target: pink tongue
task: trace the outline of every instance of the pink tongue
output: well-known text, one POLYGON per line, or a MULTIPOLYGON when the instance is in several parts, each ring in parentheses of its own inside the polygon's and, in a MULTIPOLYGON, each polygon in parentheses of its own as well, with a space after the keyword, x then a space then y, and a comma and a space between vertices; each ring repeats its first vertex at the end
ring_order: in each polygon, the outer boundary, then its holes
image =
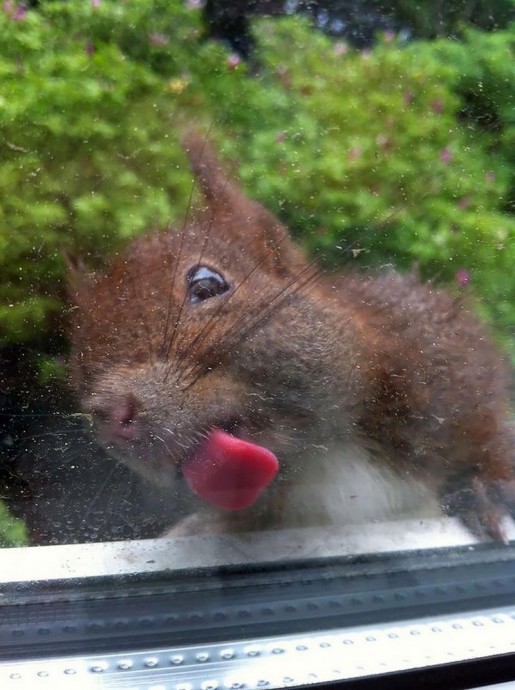
POLYGON ((273 453, 265 448, 237 438, 219 429, 214 429, 207 438, 183 464, 182 469, 185 479, 192 490, 207 502, 226 510, 240 510, 248 507, 254 503, 262 492, 270 483, 278 472, 278 460, 273 453))

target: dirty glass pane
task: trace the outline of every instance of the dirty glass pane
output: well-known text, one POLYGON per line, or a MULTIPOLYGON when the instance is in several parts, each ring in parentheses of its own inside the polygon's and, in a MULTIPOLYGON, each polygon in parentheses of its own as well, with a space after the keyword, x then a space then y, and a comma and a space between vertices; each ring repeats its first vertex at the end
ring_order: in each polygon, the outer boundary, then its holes
MULTIPOLYGON (((274 561, 481 544, 502 555, 515 531, 511 519, 515 498, 511 373, 514 356, 514 165, 515 31, 513 2, 475 3, 318 3, 118 2, 5 2, 0 10, 0 149, 0 440, 2 493, 0 535, 4 548, 169 538, 167 567, 274 561)), ((150 545, 138 542, 131 552, 137 558, 150 545)))

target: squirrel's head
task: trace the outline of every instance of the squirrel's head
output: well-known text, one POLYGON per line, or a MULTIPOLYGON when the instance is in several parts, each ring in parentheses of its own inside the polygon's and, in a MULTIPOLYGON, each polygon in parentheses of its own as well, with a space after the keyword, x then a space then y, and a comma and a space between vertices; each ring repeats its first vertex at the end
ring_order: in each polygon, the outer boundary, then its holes
MULTIPOLYGON (((322 354, 314 356, 312 346, 315 330, 322 327, 312 315, 304 293, 315 272, 280 221, 258 203, 247 198, 238 185, 229 179, 206 141, 193 132, 183 139, 196 182, 202 191, 203 205, 178 231, 153 232, 133 242, 124 253, 115 258, 106 273, 89 274, 75 262, 71 268, 70 285, 75 306, 71 334, 72 349, 71 362, 72 380, 82 399, 85 411, 93 414, 105 444, 143 473, 167 476, 179 465, 187 475, 184 459, 195 459, 197 477, 205 477, 205 457, 225 456, 235 477, 242 457, 247 477, 254 477, 250 465, 267 476, 274 463, 262 450, 278 455, 293 453, 308 419, 316 413, 309 401, 310 382, 323 376, 322 354), (231 450, 234 438, 245 445, 231 450)), ((211 503, 212 483, 208 477, 209 489, 193 488, 211 503)))

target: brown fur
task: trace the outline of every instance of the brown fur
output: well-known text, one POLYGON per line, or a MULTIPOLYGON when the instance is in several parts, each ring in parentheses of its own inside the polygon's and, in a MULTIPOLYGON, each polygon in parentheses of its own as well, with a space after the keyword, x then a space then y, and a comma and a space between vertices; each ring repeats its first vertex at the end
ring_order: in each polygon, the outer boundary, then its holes
MULTIPOLYGON (((507 421, 506 371, 484 327, 453 297, 429 284, 421 285, 413 275, 389 274, 373 277, 323 275, 290 240, 286 228, 262 206, 246 198, 234 182, 228 181, 212 152, 198 136, 191 135, 185 140, 195 174, 207 204, 181 232, 152 233, 136 241, 101 275, 89 275, 75 265, 71 275, 72 293, 77 307, 70 333, 72 343, 71 376, 87 411, 97 415, 105 442, 122 458, 142 473, 170 482, 181 460, 210 427, 238 418, 239 434, 271 449, 280 458, 280 476, 256 506, 242 513, 217 515, 220 530, 284 525, 284 507, 309 463, 317 462, 323 446, 352 444, 366 450, 379 465, 429 486, 449 511, 459 512, 467 525, 477 533, 502 539, 499 487, 512 477, 512 438, 507 421), (197 263, 221 272, 233 290, 193 306, 187 299, 185 274, 197 263), (127 441, 117 437, 120 425, 129 430, 127 441)), ((208 530, 211 523, 197 520, 195 530, 208 530)), ((309 504, 298 509, 310 514, 309 504)))

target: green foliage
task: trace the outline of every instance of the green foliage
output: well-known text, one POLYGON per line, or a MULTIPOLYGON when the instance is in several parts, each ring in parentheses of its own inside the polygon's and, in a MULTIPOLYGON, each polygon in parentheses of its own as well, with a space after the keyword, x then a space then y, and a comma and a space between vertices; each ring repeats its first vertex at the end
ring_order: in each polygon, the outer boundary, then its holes
MULTIPOLYGON (((81 253, 94 265, 117 247, 119 242, 154 225, 164 225, 183 211, 175 201, 187 195, 189 182, 172 124, 178 117, 174 85, 157 76, 163 47, 153 43, 149 35, 153 2, 133 3, 132 13, 118 12, 117 3, 104 3, 97 9, 86 3, 46 3, 43 13, 29 12, 23 20, 14 22, 6 12, 0 12, 0 31, 3 37, 0 53, 0 146, 2 161, 0 168, 0 268, 3 280, 0 286, 0 333, 11 342, 33 339, 35 327, 44 326, 50 313, 60 309, 58 282, 63 273, 62 248, 81 253), (138 59, 133 59, 121 49, 126 43, 138 59), (156 65, 155 72, 139 58, 156 65), (133 25, 140 26, 134 37, 133 25)), ((181 45, 183 28, 179 21, 173 24, 174 37, 181 45)), ((169 59, 168 75, 180 75, 176 61, 169 59)), ((168 22, 180 3, 168 3, 168 22)))
POLYGON ((513 62, 515 51, 515 24, 511 30, 490 35, 477 32, 466 32, 463 45, 441 40, 434 46, 438 59, 454 65, 456 72, 456 89, 460 96, 462 109, 460 115, 475 127, 489 132, 497 153, 503 157, 510 180, 509 193, 503 200, 505 209, 513 213, 515 206, 515 70, 513 62))
POLYGON ((515 324, 515 280, 510 269, 515 257, 513 205, 515 63, 513 56, 514 28, 491 34, 467 31, 462 42, 443 40, 402 45, 385 40, 369 52, 353 51, 311 30, 303 20, 262 21, 256 27, 263 65, 259 76, 251 76, 218 45, 202 43, 199 11, 186 8, 180 0, 71 2, 49 1, 17 22, 8 11, 0 12, 0 155, 0 331, 4 342, 34 341, 36 330, 54 331, 62 311, 63 247, 82 255, 90 265, 100 264, 127 239, 147 229, 181 219, 192 183, 176 136, 183 125, 192 121, 206 125, 225 156, 236 161, 249 192, 280 214, 312 251, 322 249, 330 262, 355 261, 362 265, 397 264, 406 268, 417 262, 424 276, 453 281, 457 271, 470 277, 471 289, 484 299, 485 311, 504 332, 515 324))
POLYGON ((515 28, 495 35, 469 31, 463 43, 442 40, 432 43, 418 42, 405 46, 384 42, 369 53, 348 51, 321 35, 306 34, 306 28, 299 22, 264 24, 259 36, 269 59, 269 69, 274 69, 295 104, 294 114, 281 132, 256 127, 248 137, 237 137, 245 149, 242 174, 250 189, 285 217, 291 227, 298 229, 311 249, 321 249, 336 263, 350 259, 349 244, 362 265, 395 264, 406 268, 416 263, 424 276, 455 283, 471 281, 467 288, 483 298, 483 312, 506 334, 515 324, 515 284, 511 269, 515 259, 515 219, 512 214, 514 159, 515 66, 514 55, 515 28), (476 95, 475 113, 482 113, 479 119, 470 113, 471 93, 476 95), (487 112, 495 121, 496 127, 484 126, 487 112))
POLYGON ((24 523, 20 520, 11 516, 2 502, 0 502, 0 548, 22 546, 28 544, 28 539, 24 523))

